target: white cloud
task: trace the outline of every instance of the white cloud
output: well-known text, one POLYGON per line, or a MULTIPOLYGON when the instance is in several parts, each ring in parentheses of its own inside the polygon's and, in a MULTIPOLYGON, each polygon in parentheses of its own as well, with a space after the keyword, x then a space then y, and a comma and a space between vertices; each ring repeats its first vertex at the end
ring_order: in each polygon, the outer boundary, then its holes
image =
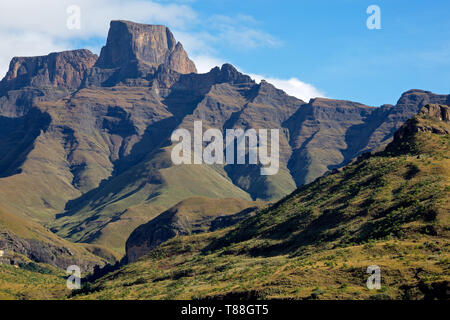
POLYGON ((224 60, 210 56, 206 55, 198 55, 200 56, 195 56, 191 57, 195 64, 199 73, 206 73, 208 72, 216 66, 221 67, 225 62, 224 60))
POLYGON ((163 4, 141 0, 131 0, 127 1, 119 0, 42 0, 38 1, 20 0, 2 1, 0 5, 0 29, 6 31, 22 31, 27 30, 60 38, 85 38, 98 36, 104 37, 109 27, 109 22, 116 19, 165 24, 174 27, 182 28, 197 19, 197 14, 188 6, 180 4, 163 4), (66 25, 69 15, 66 10, 74 4, 81 9, 81 30, 69 30, 66 25))
POLYGON ((313 98, 320 97, 325 97, 324 93, 319 90, 312 85, 302 81, 297 78, 293 77, 289 79, 282 79, 270 77, 265 77, 260 75, 254 74, 249 74, 255 81, 259 82, 263 79, 272 84, 276 87, 284 91, 288 94, 296 97, 306 102, 313 98))
POLYGON ((233 17, 221 15, 213 15, 208 21, 209 26, 217 31, 212 40, 223 42, 227 42, 239 49, 253 49, 263 47, 274 47, 281 46, 282 42, 271 35, 257 28, 259 23, 252 16, 239 14, 233 17))
POLYGON ((52 37, 38 33, 29 32, 17 33, 7 33, 2 30, 0 33, 0 40, 2 44, 0 47, 0 80, 5 75, 9 67, 9 64, 13 56, 33 56, 46 55, 52 52, 64 51, 70 49, 70 44, 63 41, 55 41, 52 37))

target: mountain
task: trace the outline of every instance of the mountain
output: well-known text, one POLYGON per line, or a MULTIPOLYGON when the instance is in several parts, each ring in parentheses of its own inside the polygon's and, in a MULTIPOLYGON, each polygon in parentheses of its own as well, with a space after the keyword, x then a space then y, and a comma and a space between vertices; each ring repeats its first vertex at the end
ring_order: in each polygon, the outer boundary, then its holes
POLYGON ((305 102, 288 95, 265 81, 257 83, 227 63, 204 74, 198 74, 194 65, 168 28, 125 21, 112 21, 106 44, 98 57, 87 50, 78 50, 51 54, 43 57, 14 58, 6 77, 0 83, 0 148, 6 151, 0 155, 0 203, 8 212, 41 223, 62 237, 75 242, 86 242, 106 246, 124 255, 126 241, 132 231, 183 200, 194 197, 217 199, 227 198, 270 201, 282 198, 303 184, 311 182, 328 171, 341 167, 362 153, 384 147, 391 141, 395 131, 427 103, 444 104, 450 97, 420 90, 412 90, 403 94, 397 104, 372 107, 353 102, 320 98, 305 102), (280 129, 280 171, 274 176, 260 176, 260 167, 253 165, 173 165, 170 156, 173 146, 170 141, 171 133, 178 128, 185 128, 191 131, 195 120, 202 120, 204 128, 280 129))
POLYGON ((102 247, 91 245, 74 244, 55 235, 37 223, 22 218, 0 209, 0 247, 3 253, 0 259, 0 264, 17 265, 25 265, 36 263, 41 263, 64 269, 72 265, 78 265, 85 272, 92 271, 95 265, 104 265, 108 262, 114 262, 116 258, 114 254, 102 247))
POLYGON ((423 107, 418 114, 408 121, 396 132, 394 140, 382 151, 363 154, 351 163, 299 188, 285 198, 233 227, 217 231, 174 238, 151 250, 136 262, 123 266, 91 284, 90 289, 74 297, 80 299, 181 299, 204 298, 231 299, 448 299, 449 286, 450 200, 450 106, 429 104, 423 107), (370 275, 366 273, 368 266, 378 266, 381 271, 381 289, 367 290, 366 281, 370 275))
POLYGON ((188 57, 181 44, 175 40, 174 36, 167 27, 159 25, 146 25, 125 21, 112 21, 106 45, 102 49, 100 56, 95 66, 101 69, 111 69, 127 67, 131 64, 136 65, 139 67, 145 65, 155 70, 161 65, 166 66, 171 70, 175 71, 181 74, 197 73, 195 65, 188 57))
POLYGON ((182 201, 173 207, 167 210, 149 222, 138 227, 129 237, 126 244, 127 262, 133 262, 152 249, 172 238, 178 236, 201 233, 209 231, 234 224, 248 217, 253 213, 264 205, 264 203, 234 199, 212 199, 198 197, 186 199, 182 201))

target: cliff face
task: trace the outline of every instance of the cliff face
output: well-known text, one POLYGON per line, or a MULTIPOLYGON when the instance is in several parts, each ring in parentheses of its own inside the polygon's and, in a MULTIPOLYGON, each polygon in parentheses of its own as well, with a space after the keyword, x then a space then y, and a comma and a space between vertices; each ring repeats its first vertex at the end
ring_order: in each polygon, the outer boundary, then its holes
POLYGON ((160 67, 162 67, 180 74, 197 73, 195 65, 188 57, 181 43, 177 42, 170 30, 167 27, 159 25, 147 25, 139 24, 127 21, 113 21, 111 22, 106 45, 102 48, 100 56, 85 85, 103 85, 111 86, 130 78, 145 78, 149 79, 154 77, 160 67))
POLYGON ((419 116, 425 116, 429 117, 438 121, 441 121, 446 123, 450 122, 450 106, 446 105, 436 105, 430 104, 432 105, 427 105, 422 108, 419 112, 419 116))
POLYGON ((30 57, 17 57, 13 58, 10 64, 9 70, 4 78, 0 82, 0 116, 4 116, 13 118, 25 116, 36 103, 40 101, 55 101, 68 95, 72 92, 78 89, 85 79, 87 71, 91 69, 97 60, 97 56, 89 51, 90 50, 82 50, 68 51, 56 53, 52 53, 46 56, 30 57))
POLYGON ((9 70, 0 85, 0 91, 17 90, 27 86, 40 87, 50 86, 72 90, 76 90, 81 84, 87 70, 94 66, 98 56, 85 49, 79 50, 56 53, 52 53, 46 56, 34 57, 16 57, 12 59, 9 70))
POLYGON ((45 57, 15 58, 7 75, 0 85, 0 146, 5 152, 0 158, 0 200, 10 212, 24 214, 51 225, 54 231, 72 240, 105 244, 122 252, 128 235, 139 225, 147 222, 178 202, 191 197, 230 198, 271 200, 278 199, 293 191, 298 186, 312 181, 329 170, 341 167, 363 152, 377 149, 388 144, 399 127, 427 103, 445 104, 449 96, 418 90, 407 91, 395 106, 387 105, 377 108, 349 101, 316 98, 307 103, 287 94, 264 81, 257 83, 228 64, 213 69, 205 74, 197 74, 194 65, 167 27, 138 24, 124 21, 112 21, 106 45, 98 58, 85 49, 53 54, 45 57), (233 128, 280 129, 280 170, 276 176, 260 176, 260 167, 251 165, 201 166, 173 166, 170 157, 170 136, 178 127, 191 130, 196 120, 202 120, 205 128, 229 129, 233 128))
POLYGON ((71 265, 78 265, 85 272, 92 271, 95 265, 104 265, 107 261, 112 262, 115 258, 102 248, 88 245, 73 244, 56 236, 42 226, 30 220, 10 213, 0 208, 0 249, 4 252, 0 257, 0 264, 25 265, 31 261, 35 262, 44 263, 60 268, 65 269, 71 265), (101 252, 107 259, 92 254, 93 251, 101 252))
MULTIPOLYGON (((418 114, 404 123, 400 129, 395 133, 393 141, 387 148, 387 151, 391 153, 396 153, 400 152, 417 154, 425 150, 430 149, 423 145, 417 143, 416 135, 419 133, 431 133, 435 135, 446 135, 450 134, 450 106, 434 104, 427 104, 419 110, 418 114)), ((431 148, 432 150, 432 145, 430 143, 431 148)))
POLYGON ((106 46, 102 48, 100 56, 96 66, 102 68, 109 69, 126 66, 132 61, 138 61, 152 66, 157 68, 161 65, 166 65, 172 70, 184 74, 197 72, 194 64, 188 57, 181 44, 175 40, 174 36, 167 27, 159 25, 147 25, 139 24, 127 21, 112 21, 111 23, 106 46))

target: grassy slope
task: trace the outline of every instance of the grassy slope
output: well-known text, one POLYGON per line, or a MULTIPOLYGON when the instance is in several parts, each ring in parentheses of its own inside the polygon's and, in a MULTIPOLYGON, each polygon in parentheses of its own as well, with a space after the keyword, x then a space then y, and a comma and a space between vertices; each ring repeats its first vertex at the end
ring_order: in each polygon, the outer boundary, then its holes
POLYGON ((164 212, 154 219, 147 223, 142 225, 135 229, 128 239, 126 248, 128 261, 134 260, 150 251, 149 247, 154 247, 165 241, 178 235, 184 235, 201 233, 210 231, 213 222, 216 218, 234 215, 248 209, 255 211, 268 204, 264 202, 258 202, 232 198, 218 199, 199 197, 193 197, 182 201, 164 212))
MULTIPOLYGON (((340 172, 321 178, 297 191, 272 207, 241 223, 237 227, 199 235, 175 238, 155 249, 144 258, 98 280, 89 294, 75 296, 79 298, 160 299, 171 298, 179 299, 212 296, 276 298, 328 298, 332 299, 403 298, 431 298, 444 292, 450 278, 449 262, 450 136, 418 131, 394 145, 385 152, 355 162, 340 172), (368 290, 365 285, 367 277, 366 268, 371 265, 381 266, 382 290, 368 290)), ((417 121, 422 125, 440 126, 449 129, 449 124, 418 116, 417 121)))
POLYGON ((10 265, 0 264, 0 300, 9 300, 13 299, 26 300, 37 299, 41 300, 60 299, 69 294, 69 290, 66 287, 66 276, 64 272, 44 264, 32 264, 27 266, 27 268, 20 268, 10 265))
MULTIPOLYGON (((0 233, 5 233, 20 240, 36 240, 45 245, 62 249, 58 257, 67 261, 68 265, 73 264, 79 264, 81 261, 93 266, 95 264, 105 264, 105 259, 109 261, 119 258, 115 253, 103 247, 89 244, 78 244, 72 243, 55 235, 39 224, 12 214, 0 208, 0 233), (71 254, 64 253, 69 249, 71 254)), ((30 260, 7 249, 7 252, 12 258, 27 262, 30 260)))
POLYGON ((170 162, 170 149, 165 148, 154 158, 129 172, 128 171, 116 178, 115 182, 98 191, 101 195, 96 194, 95 197, 103 200, 97 207, 97 203, 82 203, 82 207, 76 209, 76 214, 61 218, 56 221, 58 228, 58 235, 73 241, 87 242, 107 246, 122 254, 124 253, 126 240, 132 231, 140 225, 147 222, 182 200, 190 197, 201 196, 212 198, 235 198, 251 201, 250 195, 237 187, 223 174, 218 169, 211 166, 197 166, 185 165, 165 167, 164 163, 170 162), (91 224, 92 217, 96 218, 91 224), (123 188, 124 184, 128 188, 123 188))
MULTIPOLYGON (((66 288, 66 274, 61 270, 44 263, 35 263, 29 258, 20 253, 14 252, 5 248, 0 248, 4 253, 0 260, 0 300, 11 299, 60 299, 65 297, 69 292, 66 288), (16 265, 9 265, 10 260, 15 261, 16 265)), ((97 263, 104 264, 105 260, 94 255, 93 253, 106 258, 110 260, 115 258, 113 253, 103 247, 86 244, 75 244, 60 238, 49 231, 37 223, 24 219, 0 209, 0 241, 4 232, 13 237, 24 240, 38 240, 41 244, 61 249, 57 257, 67 262, 67 266, 74 264, 86 263, 92 266, 97 263), (71 255, 66 254, 67 249, 71 251, 71 255)))

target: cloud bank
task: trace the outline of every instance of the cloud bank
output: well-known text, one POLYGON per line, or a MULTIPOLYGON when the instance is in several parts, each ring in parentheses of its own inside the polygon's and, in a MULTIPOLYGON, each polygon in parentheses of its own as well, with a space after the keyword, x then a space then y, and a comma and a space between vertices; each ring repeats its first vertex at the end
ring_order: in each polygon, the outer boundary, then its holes
POLYGON ((272 84, 276 87, 283 90, 288 94, 296 97, 308 103, 310 99, 320 97, 325 97, 325 94, 310 84, 303 82, 297 78, 293 77, 289 79, 282 79, 270 77, 265 77, 260 75, 250 74, 250 75, 255 81, 259 82, 263 79, 272 84))

